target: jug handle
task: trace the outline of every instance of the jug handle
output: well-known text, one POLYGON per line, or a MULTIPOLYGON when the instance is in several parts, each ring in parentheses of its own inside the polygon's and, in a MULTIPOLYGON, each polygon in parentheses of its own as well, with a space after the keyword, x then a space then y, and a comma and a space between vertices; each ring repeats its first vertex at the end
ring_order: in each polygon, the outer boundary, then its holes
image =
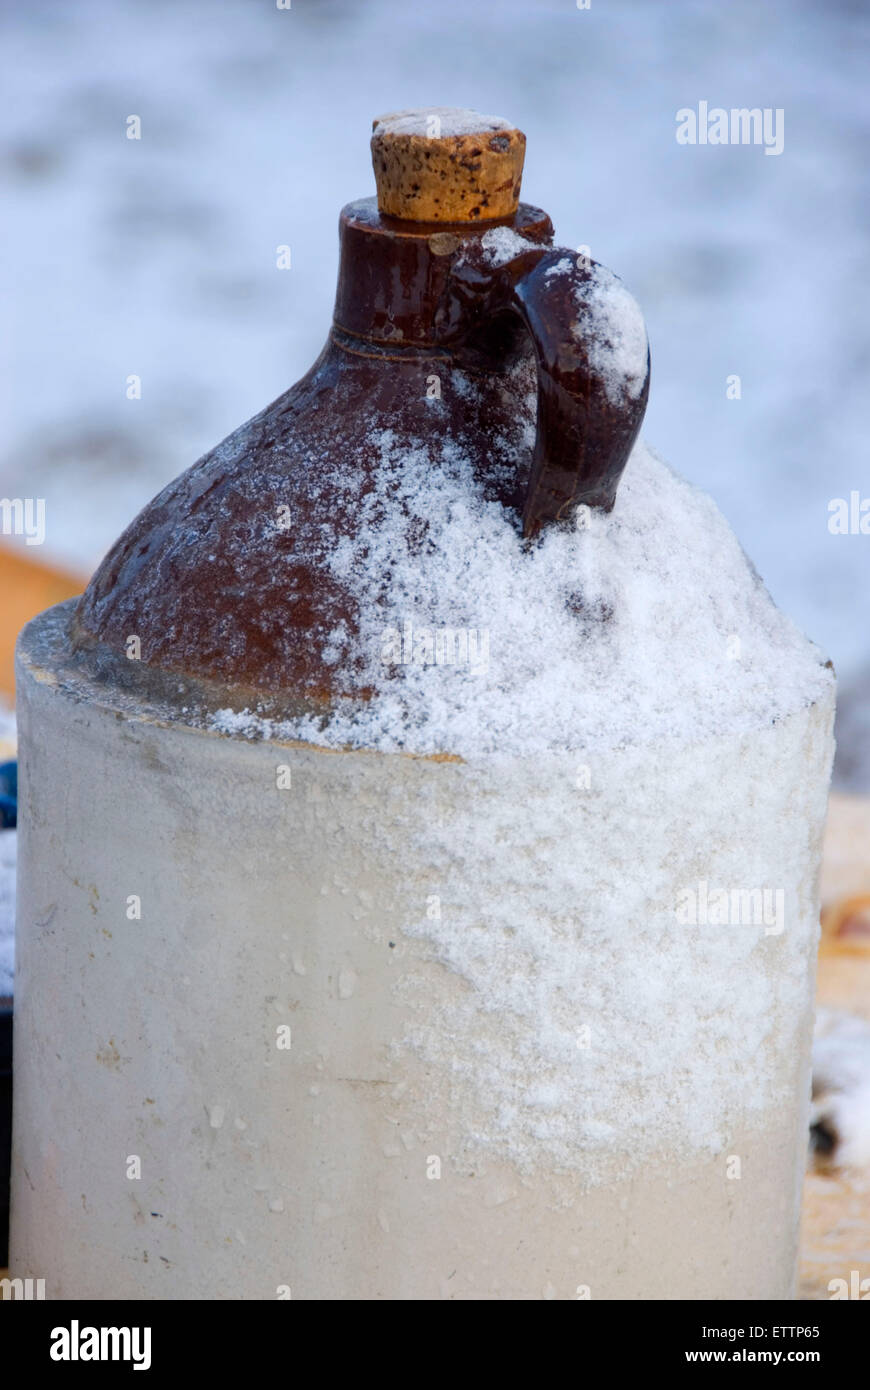
POLYGON ((509 312, 519 316, 533 343, 537 366, 537 426, 529 483, 523 510, 523 535, 532 539, 545 524, 568 518, 580 504, 608 511, 614 506, 617 487, 643 420, 649 392, 649 349, 645 345, 645 370, 638 372, 638 330, 647 338, 639 308, 618 279, 604 267, 568 249, 532 247, 491 270, 483 247, 467 247, 460 276, 465 282, 465 312, 475 297, 478 323, 509 312), (619 344, 613 341, 616 322, 607 312, 608 291, 612 291, 628 315, 628 331, 635 330, 631 361, 635 372, 620 383, 617 358, 619 344), (611 372, 602 368, 611 352, 611 372))

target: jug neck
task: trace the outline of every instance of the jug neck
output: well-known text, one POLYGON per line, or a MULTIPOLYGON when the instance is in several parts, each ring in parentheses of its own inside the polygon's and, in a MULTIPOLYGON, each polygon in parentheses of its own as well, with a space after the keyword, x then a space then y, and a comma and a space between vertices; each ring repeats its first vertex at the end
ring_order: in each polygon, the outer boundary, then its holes
POLYGON ((546 212, 523 203, 512 216, 485 223, 426 223, 401 220, 380 214, 374 197, 347 204, 340 216, 340 262, 333 324, 339 335, 394 349, 444 347, 457 326, 445 323, 445 308, 453 267, 464 245, 496 227, 506 227, 530 241, 545 246, 553 239, 553 226, 546 212))

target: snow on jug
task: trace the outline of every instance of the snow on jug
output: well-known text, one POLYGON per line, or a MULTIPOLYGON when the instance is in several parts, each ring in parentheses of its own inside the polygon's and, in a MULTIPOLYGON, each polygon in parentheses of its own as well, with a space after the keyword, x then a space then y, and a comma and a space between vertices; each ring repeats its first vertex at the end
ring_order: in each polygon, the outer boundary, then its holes
POLYGON ((81 599, 49 609, 22 632, 18 660, 22 789, 16 1045, 12 1273, 45 1279, 48 1298, 299 1299, 783 1298, 793 1294, 808 1103, 819 853, 832 748, 833 673, 821 655, 775 607, 717 508, 636 440, 648 396, 647 333, 635 302, 611 271, 553 243, 548 215, 518 201, 525 137, 504 120, 439 108, 382 117, 371 140, 379 195, 345 207, 334 323, 321 358, 301 381, 158 494, 113 547, 81 599))

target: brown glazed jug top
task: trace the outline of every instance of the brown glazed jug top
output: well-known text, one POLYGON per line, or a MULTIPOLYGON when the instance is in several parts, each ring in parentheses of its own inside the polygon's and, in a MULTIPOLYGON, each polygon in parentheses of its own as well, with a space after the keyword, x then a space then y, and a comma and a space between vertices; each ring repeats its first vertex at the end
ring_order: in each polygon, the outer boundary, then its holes
POLYGON ((325 709, 337 697, 366 698, 370 694, 352 654, 359 609, 352 582, 337 578, 328 556, 342 538, 356 534, 359 497, 378 483, 378 433, 433 449, 460 439, 484 495, 500 502, 531 545, 544 526, 567 524, 579 503, 608 510, 644 415, 648 391, 648 368, 641 390, 615 400, 596 371, 578 326, 585 292, 593 290, 596 265, 552 246, 553 228, 546 213, 517 201, 525 142, 521 132, 498 119, 438 109, 394 114, 376 122, 372 143, 379 195, 347 205, 340 215, 340 259, 333 325, 321 355, 305 377, 169 485, 142 511, 107 554, 78 605, 73 629, 76 646, 123 656, 134 651, 145 666, 233 689, 238 699, 272 696, 286 710, 325 709), (520 397, 508 387, 526 372, 537 414, 526 421, 520 397), (443 408, 434 421, 425 401, 433 370, 440 377, 443 408), (328 650, 336 630, 350 635, 346 658, 337 663, 328 650), (511 441, 510 458, 498 457, 493 440, 511 441), (470 375, 477 385, 474 394, 460 388, 470 375), (384 205, 406 211, 401 218, 384 211, 384 205))

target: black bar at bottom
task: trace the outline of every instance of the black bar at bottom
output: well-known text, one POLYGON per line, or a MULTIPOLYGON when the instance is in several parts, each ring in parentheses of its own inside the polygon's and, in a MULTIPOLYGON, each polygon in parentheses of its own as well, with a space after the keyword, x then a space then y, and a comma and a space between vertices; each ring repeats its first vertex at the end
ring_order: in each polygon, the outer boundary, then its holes
MULTIPOLYGON (((354 1315, 338 1311, 343 1335, 337 1340, 318 1331, 319 1316, 288 1301, 248 1302, 5 1302, 0 1317, 4 1358, 25 1375, 32 1369, 67 1375, 77 1370, 92 1374, 107 1366, 116 1376, 139 1368, 143 1374, 194 1371, 258 1378, 281 1370, 292 1376, 301 1352, 308 1366, 312 1354, 323 1357, 322 1370, 335 1374, 342 1349, 373 1373, 372 1361, 393 1348, 400 1360, 392 1362, 392 1373, 402 1379, 415 1369, 403 1347, 411 1330, 404 1314, 402 1324, 381 1324, 377 1313, 370 1314, 364 1341, 347 1325, 354 1315)), ((536 1364, 539 1379, 557 1350, 561 1376, 567 1360, 581 1377, 595 1366, 595 1375, 669 1372, 676 1366, 702 1370, 710 1366, 810 1366, 828 1373, 855 1369, 864 1363, 870 1319, 861 1303, 870 1300, 870 1291, 860 1297, 826 1302, 578 1302, 567 1324, 552 1323, 553 1311, 543 1326, 548 1340, 556 1333, 569 1341, 527 1341, 538 1327, 511 1327, 498 1342, 478 1320, 468 1328, 478 1352, 472 1361, 444 1336, 443 1322, 419 1329, 413 1336, 424 1339, 426 1371, 441 1364, 455 1375, 461 1366, 465 1379, 476 1362, 491 1377, 502 1356, 514 1356, 518 1333, 523 1345, 523 1364, 536 1364)))

